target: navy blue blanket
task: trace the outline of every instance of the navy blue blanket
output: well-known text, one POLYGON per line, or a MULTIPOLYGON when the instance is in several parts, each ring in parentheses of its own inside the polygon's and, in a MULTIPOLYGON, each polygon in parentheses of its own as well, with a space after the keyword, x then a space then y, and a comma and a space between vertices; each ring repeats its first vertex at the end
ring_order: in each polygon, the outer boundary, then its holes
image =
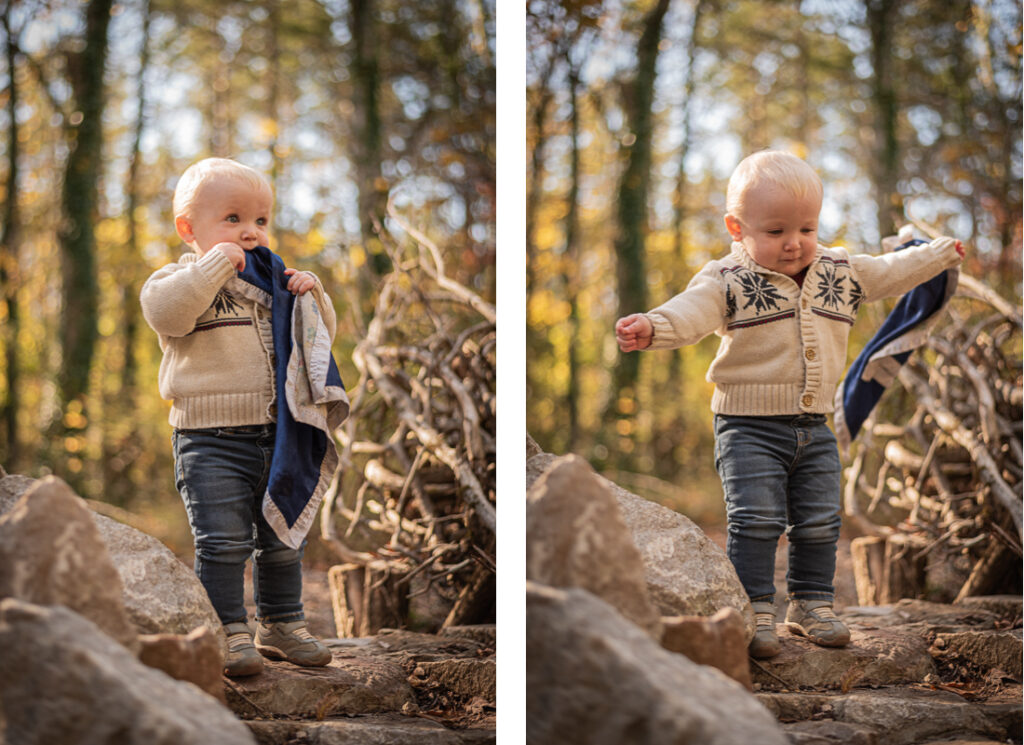
MULTIPOLYGON (((836 398, 835 419, 836 435, 842 450, 846 451, 884 392, 894 379, 915 348, 923 343, 924 335, 919 326, 935 319, 955 290, 958 271, 954 269, 942 272, 931 279, 919 285, 902 297, 876 333, 851 365, 836 398)), ((911 238, 894 249, 900 250, 927 242, 911 238)))
MULTIPOLYGON (((322 360, 319 365, 302 359, 302 339, 294 344, 293 331, 299 321, 295 318, 297 299, 287 288, 284 260, 263 246, 246 253, 246 266, 237 279, 261 289, 269 296, 275 360, 276 407, 277 413, 275 443, 268 484, 263 504, 263 512, 282 541, 297 549, 304 539, 337 463, 337 456, 332 431, 347 415, 348 403, 337 365, 330 353, 330 339, 326 339, 326 352, 323 351, 326 331, 321 322, 321 338, 316 340, 322 360), (323 414, 323 422, 293 409, 296 372, 319 375, 320 381, 312 387, 332 391, 327 400, 306 402, 312 406, 334 407, 334 415, 323 414)), ((317 316, 315 300, 306 303, 317 316)), ((302 332, 304 337, 311 337, 315 330, 302 332)))

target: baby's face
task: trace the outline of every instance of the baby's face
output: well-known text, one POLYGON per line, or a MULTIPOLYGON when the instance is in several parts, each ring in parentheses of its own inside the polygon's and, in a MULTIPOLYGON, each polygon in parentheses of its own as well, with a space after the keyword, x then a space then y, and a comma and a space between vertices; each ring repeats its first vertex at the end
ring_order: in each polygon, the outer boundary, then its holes
POLYGON ((254 189, 243 181, 227 176, 215 176, 200 187, 192 213, 187 219, 193 239, 187 242, 201 255, 220 243, 227 242, 236 244, 245 250, 251 250, 259 245, 268 246, 268 230, 273 202, 273 198, 269 189, 254 189))
POLYGON ((743 219, 726 219, 727 226, 734 240, 740 241, 754 261, 767 269, 789 276, 796 275, 812 263, 816 255, 818 220, 822 201, 814 196, 796 197, 784 189, 770 184, 762 184, 753 187, 746 197, 743 219))

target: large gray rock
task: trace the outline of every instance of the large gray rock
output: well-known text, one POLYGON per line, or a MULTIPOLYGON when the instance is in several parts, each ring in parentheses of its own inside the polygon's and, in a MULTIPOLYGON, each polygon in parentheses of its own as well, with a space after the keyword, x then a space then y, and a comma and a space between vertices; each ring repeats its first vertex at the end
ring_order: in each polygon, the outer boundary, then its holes
POLYGON ((136 529, 94 512, 93 518, 105 542, 112 561, 120 575, 124 590, 124 601, 131 619, 141 634, 187 634, 204 625, 223 637, 222 625, 202 585, 191 568, 185 565, 159 540, 136 529))
MULTIPOLYGON (((215 631, 223 643, 221 624, 204 589, 192 569, 184 564, 156 538, 90 510, 91 515, 112 563, 120 576, 124 605, 133 624, 141 634, 186 634, 203 625, 215 631)), ((20 497, 37 483, 35 479, 12 475, 0 480, 0 514, 9 511, 20 497)))
MULTIPOLYGON (((723 608, 735 608, 743 616, 747 642, 754 637, 755 622, 749 599, 728 557, 697 525, 683 515, 629 492, 608 479, 597 476, 615 495, 620 513, 641 556, 645 569, 645 579, 651 600, 661 616, 711 616, 723 608)), ((559 459, 555 455, 540 453, 528 458, 526 480, 528 489, 559 459)))
POLYGON ((255 742, 247 728, 222 706, 191 684, 178 681, 137 661, 127 650, 98 629, 96 625, 62 606, 41 607, 11 598, 0 601, 0 706, 4 718, 6 742, 21 745, 49 745, 53 743, 117 743, 121 745, 204 745, 214 742, 224 745, 251 745, 255 742))
POLYGON ((697 665, 681 655, 666 651, 609 605, 583 589, 555 589, 527 581, 527 741, 533 745, 632 745, 697 745, 784 745, 788 742, 773 718, 743 687, 713 668, 697 665))
POLYGON ((63 605, 86 617, 113 639, 134 651, 138 648, 137 634, 125 608, 120 577, 112 563, 103 540, 92 520, 92 513, 66 483, 51 475, 35 483, 0 518, 0 597, 14 597, 39 605, 63 605))
POLYGON ((556 459, 529 490, 526 515, 526 578, 554 587, 578 587, 589 591, 611 605, 655 639, 660 639, 662 628, 658 613, 651 602, 646 585, 644 563, 619 512, 618 504, 606 481, 600 478, 582 457, 571 455, 556 459))

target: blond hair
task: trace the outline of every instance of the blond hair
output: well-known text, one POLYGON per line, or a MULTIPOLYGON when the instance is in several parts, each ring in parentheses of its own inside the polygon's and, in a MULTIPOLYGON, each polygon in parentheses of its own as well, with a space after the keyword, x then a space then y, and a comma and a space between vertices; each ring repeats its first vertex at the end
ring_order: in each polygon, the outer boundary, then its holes
POLYGON ((223 176, 240 181, 254 190, 265 191, 272 195, 272 190, 266 178, 256 170, 231 159, 221 158, 207 158, 190 165, 178 180, 173 197, 173 207, 174 217, 191 216, 191 211, 199 196, 202 186, 216 176, 223 176))
POLYGON ((806 162, 791 153, 774 150, 766 150, 749 155, 739 163, 731 176, 728 184, 726 208, 728 214, 741 218, 746 197, 751 190, 760 184, 769 184, 781 187, 797 198, 814 197, 820 201, 823 194, 823 187, 819 176, 806 162))

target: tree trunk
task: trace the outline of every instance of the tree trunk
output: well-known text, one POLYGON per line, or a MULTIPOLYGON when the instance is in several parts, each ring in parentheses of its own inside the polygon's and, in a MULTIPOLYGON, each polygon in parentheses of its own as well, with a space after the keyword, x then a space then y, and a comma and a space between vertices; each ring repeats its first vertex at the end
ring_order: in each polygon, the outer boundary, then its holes
MULTIPOLYGON (((675 270, 685 268, 686 239, 685 226, 687 215, 688 184, 686 170, 686 163, 692 139, 692 111, 691 102, 695 85, 694 69, 701 21, 709 5, 708 0, 697 0, 691 21, 689 59, 684 81, 684 98, 682 104, 683 136, 678 157, 678 171, 673 219, 673 291, 680 291, 689 278, 675 274, 675 270)), ((669 360, 668 384, 671 388, 671 400, 678 402, 673 408, 672 422, 669 429, 670 437, 658 437, 652 444, 659 477, 672 479, 677 475, 680 463, 673 455, 679 433, 685 430, 687 419, 685 400, 685 386, 684 363, 687 349, 681 348, 671 353, 669 360)))
POLYGON ((7 318, 3 328, 3 339, 5 352, 6 396, 2 409, 3 430, 5 434, 4 447, 0 460, 16 474, 21 456, 17 428, 20 362, 18 352, 18 334, 20 327, 20 316, 18 304, 19 268, 20 261, 18 244, 20 223, 17 197, 19 189, 19 130, 16 115, 19 99, 16 70, 18 48, 9 23, 11 4, 7 3, 2 19, 6 38, 6 56, 9 81, 7 109, 8 117, 8 169, 2 233, 0 237, 0 285, 3 289, 7 318))
MULTIPOLYGON (((267 106, 265 116, 273 129, 267 147, 271 163, 269 178, 273 191, 277 194, 281 168, 281 161, 279 143, 281 129, 279 110, 281 70, 279 37, 280 17, 280 4, 277 0, 264 4, 268 11, 266 23, 267 47, 267 106)), ((273 219, 271 223, 273 232, 275 250, 280 251, 283 240, 283 230, 279 220, 273 219)))
POLYGON ((105 99, 103 79, 108 45, 107 34, 113 0, 91 0, 86 10, 84 50, 68 54, 68 69, 74 100, 74 114, 69 118, 68 138, 69 152, 62 189, 63 219, 58 231, 63 271, 61 338, 64 361, 57 381, 63 410, 72 401, 80 401, 84 409, 84 399, 89 387, 89 376, 97 337, 98 291, 95 260, 96 244, 93 227, 98 213, 98 185, 102 170, 102 121, 105 99))
POLYGON ((876 134, 877 142, 873 173, 873 179, 876 198, 879 238, 895 234, 898 228, 896 221, 903 216, 903 201, 898 189, 899 161, 899 146, 897 128, 897 102, 893 79, 893 32, 898 3, 893 0, 864 0, 872 45, 872 63, 874 74, 872 85, 872 100, 875 108, 876 134))
MULTIPOLYGON (((657 4, 644 20, 642 33, 637 48, 637 68, 635 76, 624 92, 629 130, 626 148, 626 165, 619 185, 617 207, 617 230, 615 243, 619 316, 641 312, 647 309, 647 283, 644 240, 646 236, 647 206, 652 154, 653 115, 652 108, 657 61, 664 17, 669 6, 669 0, 658 0, 657 4)), ((610 395, 606 408, 606 420, 632 418, 632 413, 618 411, 617 401, 634 398, 639 374, 640 354, 620 354, 614 371, 610 395)))
MULTIPOLYGON (((380 170, 383 135, 383 125, 380 112, 380 98, 379 39, 374 0, 353 0, 351 4, 351 31, 355 46, 353 62, 351 68, 355 87, 356 105, 355 162, 358 186, 358 204, 362 243, 367 255, 367 265, 378 276, 387 273, 390 262, 374 230, 374 222, 383 222, 387 198, 387 186, 383 181, 380 170)), ((372 279, 366 277, 366 282, 373 283, 372 279)))
POLYGON ((570 190, 567 198, 568 208, 565 224, 565 246, 563 260, 563 282, 570 309, 568 321, 570 325, 569 340, 567 352, 569 373, 566 397, 568 420, 568 442, 567 452, 573 452, 579 436, 579 374, 580 366, 577 349, 579 329, 579 313, 577 279, 580 268, 578 243, 580 230, 579 219, 579 209, 580 151, 579 147, 580 121, 578 105, 579 71, 569 59, 570 124, 571 140, 570 163, 570 190))

